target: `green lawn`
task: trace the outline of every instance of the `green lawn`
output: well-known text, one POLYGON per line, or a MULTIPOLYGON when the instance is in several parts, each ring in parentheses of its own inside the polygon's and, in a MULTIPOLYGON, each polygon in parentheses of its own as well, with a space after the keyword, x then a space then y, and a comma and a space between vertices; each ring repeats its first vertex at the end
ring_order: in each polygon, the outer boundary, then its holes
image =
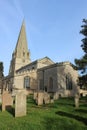
POLYGON ((74 104, 74 99, 70 98, 71 99, 66 98, 62 98, 57 101, 56 100, 54 104, 45 105, 41 106, 37 106, 34 102, 32 98, 32 96, 29 96, 27 100, 27 116, 22 117, 18 117, 16 118, 10 113, 6 111, 2 113, 0 108, 0 130, 87 130, 87 103, 86 103, 84 98, 80 100, 80 107, 77 109, 75 109, 74 104))

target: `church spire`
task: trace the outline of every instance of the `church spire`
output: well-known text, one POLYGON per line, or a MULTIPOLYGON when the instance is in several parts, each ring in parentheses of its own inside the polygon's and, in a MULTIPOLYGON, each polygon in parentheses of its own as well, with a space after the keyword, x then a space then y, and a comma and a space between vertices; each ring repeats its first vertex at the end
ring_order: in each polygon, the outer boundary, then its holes
POLYGON ((25 24, 24 19, 23 21, 19 35, 18 40, 16 46, 15 51, 14 51, 16 55, 16 57, 21 58, 23 57, 23 53, 26 52, 28 52, 28 49, 26 35, 25 24))
POLYGON ((25 24, 24 19, 22 23, 22 24, 18 38, 16 46, 14 51, 12 57, 10 68, 9 72, 13 72, 18 69, 21 68, 21 67, 26 65, 30 63, 30 52, 28 50, 27 40, 26 35, 25 24))

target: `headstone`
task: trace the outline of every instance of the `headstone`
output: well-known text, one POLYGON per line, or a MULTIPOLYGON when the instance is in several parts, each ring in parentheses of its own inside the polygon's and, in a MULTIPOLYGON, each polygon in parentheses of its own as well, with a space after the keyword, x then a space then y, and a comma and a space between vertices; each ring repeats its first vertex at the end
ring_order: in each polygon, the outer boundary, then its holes
POLYGON ((59 96, 58 92, 55 92, 54 95, 54 100, 56 100, 60 97, 59 96))
POLYGON ((0 96, 0 103, 2 103, 1 93, 0 96))
POLYGON ((49 104, 51 99, 50 98, 50 94, 49 94, 46 92, 44 92, 44 102, 45 104, 49 104))
POLYGON ((79 94, 76 94, 75 97, 75 107, 78 108, 79 106, 79 94))
POLYGON ((25 90, 22 90, 18 92, 15 97, 15 117, 25 116, 26 114, 26 95, 25 90))
POLYGON ((35 100, 37 98, 38 94, 37 92, 34 92, 34 96, 33 99, 35 100))
POLYGON ((38 95, 36 101, 37 99, 36 103, 37 101, 37 105, 43 105, 43 102, 44 92, 38 92, 38 95))
POLYGON ((51 100, 51 95, 49 93, 41 91, 40 91, 36 93, 34 93, 34 97, 36 101, 36 104, 39 105, 47 104, 55 102, 54 101, 53 97, 51 100))
POLYGON ((13 98, 12 98, 10 93, 7 91, 3 91, 2 96, 2 111, 4 111, 13 105, 13 98))
POLYGON ((54 100, 52 99, 51 98, 50 103, 54 103, 54 100))

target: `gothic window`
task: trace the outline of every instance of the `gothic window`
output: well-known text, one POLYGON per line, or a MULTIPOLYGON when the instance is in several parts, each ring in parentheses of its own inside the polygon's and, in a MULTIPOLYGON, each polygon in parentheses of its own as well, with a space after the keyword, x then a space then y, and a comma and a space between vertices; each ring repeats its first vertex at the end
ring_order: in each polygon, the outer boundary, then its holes
POLYGON ((27 77, 24 77, 24 88, 30 88, 30 80, 29 76, 25 76, 27 77))
POLYGON ((67 74, 66 77, 66 89, 68 90, 72 90, 73 85, 72 82, 72 78, 70 74, 67 74))
POLYGON ((27 58, 29 58, 29 52, 27 52, 27 58))
POLYGON ((49 88, 52 92, 53 88, 53 78, 51 76, 49 79, 49 88))
POLYGON ((47 91, 47 86, 44 87, 45 91, 46 93, 47 91))
POLYGON ((71 91, 73 86, 72 85, 72 78, 69 83, 69 88, 71 91))
POLYGON ((68 76, 66 74, 66 89, 68 89, 68 76))
POLYGON ((25 56, 25 52, 23 52, 23 58, 25 56))
POLYGON ((32 67, 32 71, 33 70, 36 68, 32 67))
POLYGON ((41 78, 39 81, 39 89, 42 90, 43 90, 43 80, 41 78))

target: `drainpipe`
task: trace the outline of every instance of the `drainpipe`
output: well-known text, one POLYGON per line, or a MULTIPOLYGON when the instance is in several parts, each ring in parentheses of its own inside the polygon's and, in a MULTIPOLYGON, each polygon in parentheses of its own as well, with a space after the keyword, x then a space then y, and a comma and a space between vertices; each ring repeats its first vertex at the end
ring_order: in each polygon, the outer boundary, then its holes
POLYGON ((45 92, 44 83, 44 69, 43 72, 43 89, 45 92))

